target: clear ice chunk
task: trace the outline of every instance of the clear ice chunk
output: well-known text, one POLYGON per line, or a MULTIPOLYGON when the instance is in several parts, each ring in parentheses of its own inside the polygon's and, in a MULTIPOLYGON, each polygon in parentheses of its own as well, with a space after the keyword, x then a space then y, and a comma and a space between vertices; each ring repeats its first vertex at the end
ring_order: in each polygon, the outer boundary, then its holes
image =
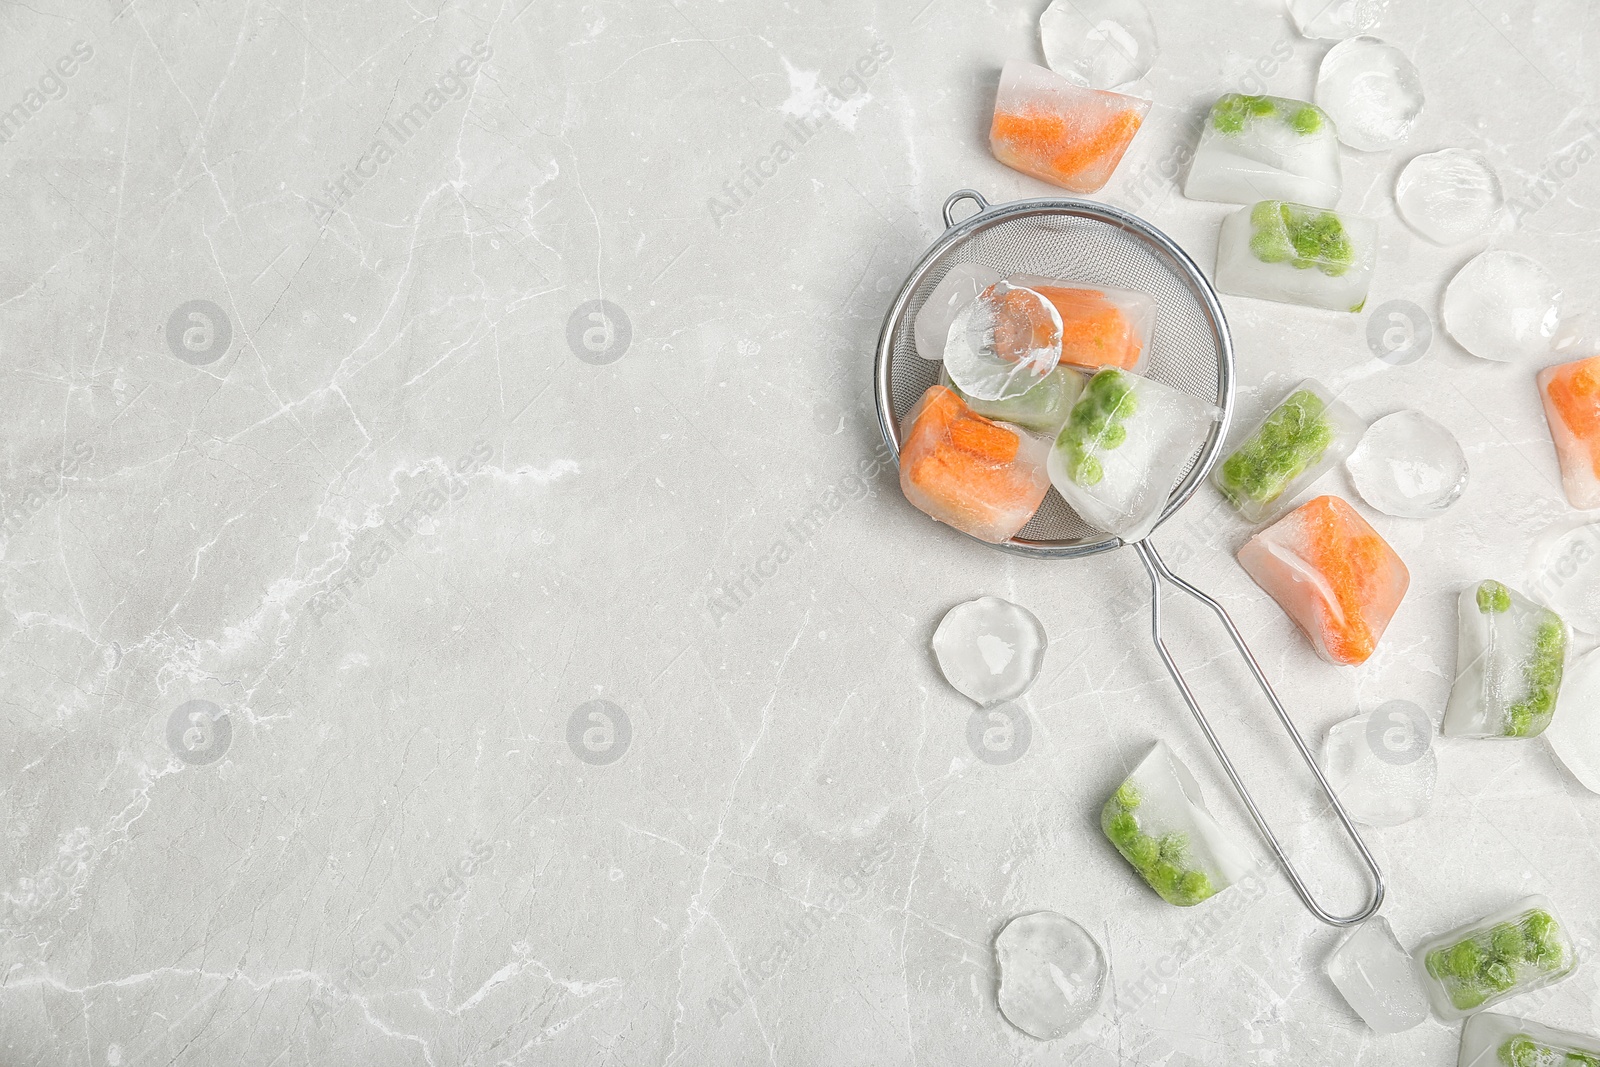
POLYGON ((1537 377, 1547 423, 1557 453, 1565 495, 1573 507, 1586 510, 1600 507, 1600 355, 1543 369, 1537 377))
POLYGON ((1361 151, 1381 151, 1401 145, 1409 136, 1424 106, 1424 94, 1419 72, 1403 51, 1372 36, 1354 36, 1335 45, 1322 59, 1314 94, 1315 101, 1332 117, 1340 142, 1361 151))
POLYGON ((963 395, 950 379, 947 372, 941 370, 941 383, 955 391, 974 412, 985 417, 1018 426, 1038 434, 1053 438, 1066 422, 1071 409, 1083 390, 1086 376, 1070 368, 1061 366, 1047 374, 1038 384, 1019 396, 1000 401, 983 401, 963 395))
POLYGON ((1438 245, 1451 245, 1484 235, 1496 224, 1504 202, 1502 186, 1494 170, 1480 153, 1452 148, 1417 156, 1406 165, 1396 181, 1395 198, 1399 214, 1419 234, 1438 245))
POLYGON ((1053 0, 1040 17, 1039 32, 1043 52, 1049 69, 1075 83, 1097 89, 1113 89, 1142 78, 1152 67, 1160 52, 1152 14, 1141 0, 1053 0))
POLYGON ((1062 319, 1062 337, 1060 361, 1064 364, 1092 371, 1108 366, 1139 372, 1144 365, 1155 323, 1156 302, 1149 294, 1035 275, 1013 275, 1006 279, 1011 284, 1025 287, 1037 292, 1051 302, 1062 319))
POLYGON ((1307 379, 1274 408, 1214 471, 1213 482, 1222 493, 1250 522, 1259 522, 1317 480, 1348 455, 1365 430, 1365 423, 1320 383, 1307 379))
POLYGON ((982 263, 963 263, 955 266, 943 277, 924 303, 914 321, 914 336, 916 351, 924 359, 937 362, 943 360, 951 326, 959 312, 990 286, 1002 279, 1000 272, 982 263))
POLYGON ((1552 719, 1562 683, 1569 633, 1561 617, 1497 581, 1488 579, 1463 590, 1459 600, 1457 670, 1442 729, 1446 736, 1473 737, 1533 737, 1543 732, 1552 719))
POLYGON ((1325 774, 1350 816, 1374 827, 1392 827, 1416 819, 1427 811, 1432 799, 1438 772, 1438 756, 1433 749, 1434 723, 1420 707, 1407 700, 1390 700, 1374 710, 1344 720, 1330 728, 1324 752, 1325 774))
POLYGON ((1300 34, 1308 39, 1339 40, 1374 30, 1387 9, 1389 0, 1287 0, 1289 14, 1300 34))
POLYGON ((996 544, 1012 537, 1031 519, 1050 487, 1045 462, 1050 442, 976 414, 950 389, 937 385, 930 387, 902 420, 905 433, 899 458, 901 490, 910 503, 933 518, 981 540, 996 544))
POLYGON ((1198 784, 1190 771, 1162 741, 1157 743, 1102 807, 1101 828, 1111 843, 1165 901, 1178 906, 1194 906, 1232 885, 1247 873, 1251 860, 1249 852, 1225 833, 1209 813, 1198 784))
POLYGON ((1042 1040, 1061 1038, 1082 1026, 1098 1009, 1105 983, 1108 965, 1099 945, 1083 927, 1066 917, 1052 911, 1041 911, 1013 918, 995 939, 995 952, 999 973, 998 1004, 1005 1017, 1020 1030, 1042 1040))
POLYGON ((1562 522, 1538 537, 1530 562, 1537 576, 1530 588, 1538 599, 1558 612, 1567 623, 1590 634, 1600 635, 1600 524, 1577 525, 1562 522))
POLYGON ((1557 758, 1583 787, 1594 793, 1600 793, 1600 650, 1595 650, 1576 660, 1564 678, 1557 705, 1557 712, 1544 735, 1557 758))
POLYGON ((1233 213, 1224 220, 1219 237, 1215 281, 1219 289, 1227 293, 1356 313, 1364 306, 1376 253, 1377 224, 1370 220, 1318 208, 1279 201, 1264 201, 1233 213))
POLYGON ((1362 500, 1379 511, 1401 518, 1429 518, 1442 513, 1458 500, 1466 488, 1470 474, 1464 451, 1449 430, 1420 412, 1405 410, 1377 419, 1366 432, 1346 461, 1348 473, 1362 500))
POLYGON ((1059 364, 1062 332, 1061 319, 1053 304, 1037 292, 1002 281, 990 285, 958 311, 949 329, 943 362, 947 373, 964 394, 983 400, 1001 400, 1023 395, 1059 364))
POLYGON ((1464 1025, 1456 1067, 1594 1067, 1600 1063, 1600 1037, 1550 1027, 1525 1018, 1485 1011, 1471 1016, 1464 1025))
POLYGON ((1047 470, 1052 484, 1087 523, 1130 542, 1141 540, 1153 530, 1177 480, 1222 414, 1214 404, 1125 370, 1104 369, 1091 378, 1048 454, 1047 470))
POLYGON ((1018 698, 1030 688, 1039 673, 1048 639, 1038 619, 1030 611, 1000 598, 986 596, 954 606, 945 614, 930 643, 943 674, 952 687, 983 707, 1018 698))
POLYGON ((1428 1017, 1429 1002, 1411 957, 1400 944, 1387 920, 1380 914, 1361 924, 1337 946, 1327 962, 1328 975, 1348 1003, 1374 1032, 1382 1034, 1398 1033, 1416 1027, 1428 1017))
POLYGON ((1424 984, 1436 1014, 1446 1020, 1455 1020, 1510 997, 1548 986, 1569 976, 1579 963, 1573 942, 1547 898, 1533 894, 1485 918, 1423 942, 1413 954, 1426 976, 1424 984))
POLYGON ((1370 657, 1408 589, 1410 573, 1392 548, 1347 502, 1335 496, 1321 496, 1309 501, 1254 536, 1237 554, 1240 565, 1301 629, 1322 659, 1336 665, 1359 665, 1370 657))
POLYGON ((1333 123, 1321 109, 1310 103, 1279 97, 1227 94, 1216 101, 1208 116, 1186 179, 1183 194, 1192 199, 1250 204, 1266 200, 1279 200, 1331 209, 1338 204, 1342 181, 1337 141, 1333 123))
POLYGON ((1561 289, 1545 269, 1526 255, 1503 251, 1486 251, 1468 262, 1447 285, 1442 304, 1443 323, 1448 331, 1468 352, 1485 359, 1503 362, 1534 359, 1549 353, 1560 322, 1561 289))
POLYGON ((1149 100, 1079 86, 1048 69, 1017 61, 1008 61, 1002 70, 990 132, 991 151, 998 161, 1023 173, 1077 193, 1095 193, 1107 183, 1152 104, 1149 100))

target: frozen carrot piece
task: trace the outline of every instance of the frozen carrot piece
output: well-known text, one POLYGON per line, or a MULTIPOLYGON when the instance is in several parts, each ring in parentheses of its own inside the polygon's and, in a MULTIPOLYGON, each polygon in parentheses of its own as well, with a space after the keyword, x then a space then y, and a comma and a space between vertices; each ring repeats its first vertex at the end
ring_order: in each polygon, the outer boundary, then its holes
POLYGON ((1049 70, 1032 64, 1008 61, 1002 72, 990 133, 991 151, 1000 162, 1040 179, 1078 193, 1096 192, 1106 184, 1150 108, 1148 100, 1077 86, 1049 70))
POLYGON ((1408 569, 1384 539, 1343 499, 1326 495, 1310 501, 1252 538, 1237 554, 1241 565, 1299 626, 1325 661, 1340 665, 1357 665, 1369 659, 1410 584, 1408 569))
POLYGON ((1062 319, 1062 363, 1086 367, 1110 366, 1130 370, 1134 369, 1143 346, 1142 340, 1120 306, 1097 289, 1042 287, 1036 290, 1055 306, 1062 319))
POLYGON ((1566 497, 1575 508, 1586 509, 1600 507, 1600 355, 1586 359, 1548 368, 1539 374, 1538 379, 1550 432, 1558 454, 1566 497))

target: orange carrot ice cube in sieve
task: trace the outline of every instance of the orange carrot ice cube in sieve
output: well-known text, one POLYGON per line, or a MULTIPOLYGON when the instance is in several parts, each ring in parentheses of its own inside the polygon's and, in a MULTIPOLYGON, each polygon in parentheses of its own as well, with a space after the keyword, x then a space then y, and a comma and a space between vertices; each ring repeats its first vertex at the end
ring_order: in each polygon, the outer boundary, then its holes
POLYGON ((1047 69, 1013 60, 1003 67, 991 127, 991 151, 1003 164, 1076 193, 1093 193, 1105 186, 1151 106, 1150 101, 1115 93, 1081 87, 1047 69))
POLYGON ((1062 348, 1060 363, 1088 368, 1114 367, 1127 370, 1135 370, 1143 349, 1143 339, 1121 307, 1099 290, 1087 288, 1037 287, 1037 291, 1054 305, 1062 320, 1062 348))
POLYGON ((1565 494, 1573 507, 1581 509, 1600 508, 1600 355, 1547 368, 1537 376, 1551 436, 1557 451, 1565 494))
POLYGON ((1261 588, 1270 594, 1306 635, 1322 658, 1335 665, 1357 665, 1369 659, 1410 584, 1408 570, 1393 549, 1344 499, 1325 495, 1311 500, 1255 536, 1237 553, 1240 564, 1261 588))
POLYGON ((908 413, 903 424, 908 427, 900 455, 900 481, 903 493, 912 504, 930 516, 985 541, 998 544, 1014 536, 1036 512, 1050 486, 1044 463, 1049 444, 1021 431, 977 415, 951 390, 939 385, 930 387, 908 413))

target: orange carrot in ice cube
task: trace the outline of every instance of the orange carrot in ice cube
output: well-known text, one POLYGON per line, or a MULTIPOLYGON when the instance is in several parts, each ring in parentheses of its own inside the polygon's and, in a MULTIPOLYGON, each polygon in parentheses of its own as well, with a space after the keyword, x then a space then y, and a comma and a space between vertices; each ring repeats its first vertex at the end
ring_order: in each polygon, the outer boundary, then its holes
POLYGON ((1558 453, 1566 495, 1573 506, 1586 509, 1600 507, 1600 355, 1586 359, 1548 368, 1538 376, 1550 431, 1558 453))
POLYGON ((1143 347, 1143 340, 1120 306, 1096 288, 1033 287, 1056 308, 1062 320, 1062 347, 1060 363, 1088 368, 1113 367, 1129 370, 1135 369, 1143 347))
POLYGON ((1008 62, 1003 69, 990 132, 991 150, 999 162, 1077 193, 1095 192, 1106 184, 1150 108, 1148 100, 1078 86, 1049 70, 1026 63, 1008 62))

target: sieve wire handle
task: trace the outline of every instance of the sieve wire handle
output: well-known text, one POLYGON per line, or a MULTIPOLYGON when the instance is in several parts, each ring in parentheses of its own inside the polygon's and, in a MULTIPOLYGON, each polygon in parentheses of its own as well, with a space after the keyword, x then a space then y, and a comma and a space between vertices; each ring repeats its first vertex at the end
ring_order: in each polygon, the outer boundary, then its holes
POLYGON ((1354 926, 1372 916, 1380 907, 1386 893, 1384 879, 1373 857, 1275 693, 1245 641, 1221 604, 1171 571, 1148 539, 1132 544, 1150 576, 1152 587, 1152 633, 1159 655, 1242 801, 1245 805, 1302 902, 1320 921, 1342 927, 1354 926), (1162 633, 1162 581, 1188 594, 1211 610, 1219 618, 1263 693, 1267 696, 1282 725, 1319 784, 1374 879, 1373 893, 1365 906, 1351 915, 1341 916, 1328 912, 1314 899, 1240 777, 1165 644, 1162 633))
POLYGON ((962 200, 970 200, 976 205, 978 214, 988 209, 989 205, 985 198, 977 191, 965 188, 956 191, 949 196, 944 203, 942 213, 947 229, 955 227, 954 209, 962 200))

